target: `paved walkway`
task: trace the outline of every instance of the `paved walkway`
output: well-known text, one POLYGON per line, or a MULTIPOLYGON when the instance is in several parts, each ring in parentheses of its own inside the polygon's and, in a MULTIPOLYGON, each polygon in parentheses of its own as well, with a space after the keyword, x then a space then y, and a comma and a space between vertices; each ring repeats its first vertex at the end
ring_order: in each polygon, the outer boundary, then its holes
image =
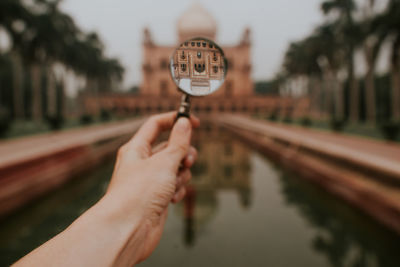
POLYGON ((398 143, 375 140, 367 138, 328 132, 297 126, 292 126, 260 120, 252 119, 248 117, 239 115, 227 115, 219 116, 218 121, 223 124, 228 124, 232 126, 244 128, 275 139, 289 140, 293 144, 319 151, 324 151, 335 157, 358 163, 364 166, 370 166, 377 169, 389 172, 400 179, 400 146, 398 143))
POLYGON ((143 119, 136 119, 127 121, 111 123, 101 125, 89 126, 84 128, 74 129, 32 136, 0 141, 0 169, 17 163, 26 161, 60 152, 66 149, 76 147, 92 144, 103 140, 121 136, 124 135, 134 133, 143 122, 143 119))

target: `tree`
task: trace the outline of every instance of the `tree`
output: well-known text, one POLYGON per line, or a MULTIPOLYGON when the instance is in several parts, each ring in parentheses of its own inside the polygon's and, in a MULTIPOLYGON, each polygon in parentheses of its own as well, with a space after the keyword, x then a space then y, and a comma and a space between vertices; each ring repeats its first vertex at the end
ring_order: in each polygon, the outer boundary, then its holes
POLYGON ((391 66, 392 86, 392 118, 395 120, 400 120, 400 19, 400 0, 390 0, 389 4, 385 12, 381 15, 380 19, 384 22, 381 22, 388 28, 389 34, 393 39, 391 47, 391 55, 390 62, 391 66))
POLYGON ((95 33, 86 34, 79 29, 70 16, 59 9, 60 0, 35 0, 31 1, 11 0, 1 0, 0 5, 0 23, 9 33, 13 41, 13 49, 12 56, 14 69, 13 73, 14 77, 14 101, 15 113, 17 117, 22 117, 23 111, 22 98, 22 76, 23 72, 21 69, 23 65, 30 71, 30 87, 32 91, 32 114, 34 119, 38 120, 43 117, 42 104, 42 81, 46 81, 47 110, 47 116, 53 116, 57 109, 56 92, 56 84, 54 72, 54 65, 59 64, 79 75, 85 76, 88 83, 88 87, 93 92, 110 90, 114 83, 122 80, 124 69, 117 59, 104 57, 104 46, 99 36, 95 33))
POLYGON ((17 118, 24 118, 23 83, 23 71, 21 55, 22 46, 22 32, 32 18, 31 14, 22 4, 20 0, 2 0, 0 3, 0 23, 6 30, 10 36, 12 41, 12 47, 10 55, 12 62, 13 72, 12 70, 13 80, 13 100, 14 116, 17 118))
POLYGON ((329 0, 322 3, 321 8, 325 14, 329 14, 334 12, 339 13, 335 23, 338 27, 339 31, 337 33, 336 38, 345 45, 346 52, 347 70, 347 79, 349 84, 350 92, 350 119, 353 121, 358 121, 359 115, 359 95, 357 81, 355 77, 354 68, 354 52, 356 44, 360 34, 355 26, 353 16, 353 12, 356 8, 354 0, 329 0))
POLYGON ((334 116, 338 119, 343 119, 344 114, 343 107, 343 87, 338 78, 338 72, 342 64, 344 58, 341 43, 337 42, 335 30, 337 25, 333 24, 325 24, 319 27, 308 37, 301 41, 291 44, 285 56, 283 65, 286 72, 293 76, 299 75, 308 77, 310 86, 311 94, 315 99, 314 103, 323 102, 322 109, 327 113, 334 109, 334 116), (319 90, 322 84, 323 91, 319 90))

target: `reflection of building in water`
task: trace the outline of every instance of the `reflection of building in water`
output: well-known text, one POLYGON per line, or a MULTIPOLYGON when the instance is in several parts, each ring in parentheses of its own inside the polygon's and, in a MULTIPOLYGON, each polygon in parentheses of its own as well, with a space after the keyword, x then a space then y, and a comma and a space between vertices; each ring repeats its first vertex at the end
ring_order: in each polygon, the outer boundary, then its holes
MULTIPOLYGON (((169 110, 176 110, 179 103, 179 93, 174 82, 171 78, 169 66, 169 60, 177 45, 190 38, 197 37, 204 37, 215 41, 217 29, 215 19, 202 6, 195 4, 182 14, 177 23, 178 37, 175 45, 159 45, 153 39, 149 29, 144 30, 143 50, 142 79, 139 95, 131 94, 112 93, 85 97, 85 108, 90 112, 96 112, 101 108, 119 113, 132 113, 141 114, 156 113, 169 110)), ((251 63, 250 54, 251 46, 249 29, 245 29, 238 43, 233 45, 221 45, 228 62, 228 69, 224 84, 212 95, 202 98, 198 98, 192 101, 192 108, 197 113, 233 112, 248 113, 274 113, 283 115, 291 113, 295 116, 303 116, 308 106, 308 99, 293 99, 289 97, 254 95, 251 74, 251 63)))
POLYGON ((399 255, 400 239, 392 232, 380 225, 364 214, 331 195, 325 193, 312 184, 306 183, 300 179, 294 177, 290 177, 287 173, 283 173, 279 180, 284 199, 287 204, 295 207, 302 217, 313 230, 314 236, 311 241, 313 249, 319 253, 325 256, 332 266, 349 266, 380 267, 399 266, 399 255))
POLYGON ((207 140, 197 144, 196 141, 199 136, 195 137, 193 141, 195 146, 199 152, 199 157, 192 170, 193 177, 190 187, 188 196, 182 203, 178 205, 176 211, 184 218, 185 224, 185 239, 188 245, 194 243, 195 233, 213 217, 218 207, 217 193, 221 191, 227 192, 228 191, 234 192, 237 196, 237 203, 233 203, 245 209, 249 208, 251 204, 250 156, 248 149, 240 143, 236 142, 232 142, 230 138, 213 128, 210 130, 202 130, 198 135, 205 135, 198 139, 207 140))
POLYGON ((240 143, 231 141, 227 136, 222 133, 216 132, 215 131, 215 137, 209 135, 208 133, 206 138, 211 140, 198 145, 194 144, 199 151, 199 157, 193 170, 193 177, 192 182, 196 189, 204 191, 215 190, 232 190, 238 193, 238 202, 245 208, 249 207, 250 203, 250 179, 249 175, 250 167, 250 162, 248 149, 240 143))
POLYGON ((208 94, 214 91, 222 84, 225 71, 225 63, 220 50, 212 43, 204 39, 191 39, 191 41, 184 41, 181 45, 175 52, 172 59, 172 66, 173 78, 180 88, 191 94, 198 95, 208 94))

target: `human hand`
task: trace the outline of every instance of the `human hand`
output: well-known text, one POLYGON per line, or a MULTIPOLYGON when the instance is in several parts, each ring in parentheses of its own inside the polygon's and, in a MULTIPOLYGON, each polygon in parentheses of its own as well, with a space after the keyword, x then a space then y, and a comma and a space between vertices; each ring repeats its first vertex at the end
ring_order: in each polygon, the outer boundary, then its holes
POLYGON ((193 116, 190 120, 181 117, 175 124, 176 112, 172 112, 151 117, 139 130, 133 138, 119 149, 113 176, 106 194, 106 198, 113 199, 125 220, 136 223, 141 226, 139 231, 143 241, 140 252, 136 251, 138 262, 146 259, 156 247, 161 237, 167 214, 169 202, 179 202, 185 196, 185 186, 191 177, 190 169, 197 157, 197 152, 190 144, 192 127, 199 127, 199 120, 193 116), (161 132, 169 129, 173 126, 168 142, 164 143, 153 149, 153 144, 161 132))
POLYGON ((168 202, 178 202, 185 196, 185 185, 191 178, 190 169, 197 157, 197 152, 190 144, 192 127, 199 127, 199 121, 196 117, 186 118, 180 118, 175 124, 176 112, 172 112, 151 117, 139 130, 131 140, 120 148, 111 182, 104 197, 73 222, 68 228, 33 251, 14 264, 20 267, 33 266, 132 266, 148 257, 155 248, 161 237, 167 214, 168 202), (168 142, 160 145, 153 150, 152 146, 160 133, 173 127, 168 142))

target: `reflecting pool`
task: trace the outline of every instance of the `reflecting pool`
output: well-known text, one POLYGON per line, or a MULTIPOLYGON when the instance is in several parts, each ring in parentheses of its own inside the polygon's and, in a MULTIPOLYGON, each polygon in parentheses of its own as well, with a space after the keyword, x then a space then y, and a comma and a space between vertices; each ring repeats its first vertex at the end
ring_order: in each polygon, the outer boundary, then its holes
MULTIPOLYGON (((189 187, 186 199, 178 205, 171 205, 165 231, 159 246, 150 258, 138 266, 316 266, 400 266, 399 250, 400 246, 400 238, 382 227, 362 214, 291 173, 282 170, 265 158, 218 129, 208 128, 195 133, 194 142, 199 151, 199 159, 193 170, 193 181, 189 187)), ((71 222, 99 199, 104 192, 112 171, 113 161, 89 174, 75 180, 61 189, 18 212, 0 223, 0 266, 6 266, 67 227, 71 222)))

